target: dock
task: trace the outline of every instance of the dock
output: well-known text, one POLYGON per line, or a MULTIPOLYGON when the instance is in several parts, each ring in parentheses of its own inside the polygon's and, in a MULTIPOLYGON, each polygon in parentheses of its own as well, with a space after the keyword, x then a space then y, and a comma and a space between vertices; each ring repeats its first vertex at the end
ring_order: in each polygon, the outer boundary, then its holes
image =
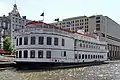
POLYGON ((15 65, 15 61, 14 63, 15 58, 11 57, 0 56, 0 68, 9 67, 11 67, 15 65))

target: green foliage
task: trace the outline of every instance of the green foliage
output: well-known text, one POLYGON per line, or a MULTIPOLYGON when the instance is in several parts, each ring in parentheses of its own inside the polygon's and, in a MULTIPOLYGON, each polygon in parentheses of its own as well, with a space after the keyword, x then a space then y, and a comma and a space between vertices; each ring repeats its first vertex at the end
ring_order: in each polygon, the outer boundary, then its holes
POLYGON ((3 50, 7 51, 8 52, 12 53, 13 51, 14 50, 10 40, 10 37, 5 37, 4 41, 3 42, 3 50))

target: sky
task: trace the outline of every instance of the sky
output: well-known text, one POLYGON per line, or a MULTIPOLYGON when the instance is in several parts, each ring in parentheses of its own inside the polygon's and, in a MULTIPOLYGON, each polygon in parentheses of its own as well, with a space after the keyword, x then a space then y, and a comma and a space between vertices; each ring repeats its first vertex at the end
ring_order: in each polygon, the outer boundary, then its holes
POLYGON ((120 24, 120 9, 119 11, 120 5, 120 0, 15 0, 17 1, 13 0, 0 0, 0 16, 5 15, 3 14, 8 15, 9 11, 10 13, 13 7, 13 3, 14 4, 16 3, 18 7, 18 11, 19 11, 21 16, 27 16, 27 19, 34 20, 42 20, 43 18, 43 17, 40 16, 40 15, 44 10, 44 21, 49 23, 54 22, 55 17, 56 18, 59 18, 61 20, 66 18, 80 16, 84 16, 84 15, 86 16, 97 15, 101 14, 105 16, 107 16, 111 18, 115 21, 120 24))

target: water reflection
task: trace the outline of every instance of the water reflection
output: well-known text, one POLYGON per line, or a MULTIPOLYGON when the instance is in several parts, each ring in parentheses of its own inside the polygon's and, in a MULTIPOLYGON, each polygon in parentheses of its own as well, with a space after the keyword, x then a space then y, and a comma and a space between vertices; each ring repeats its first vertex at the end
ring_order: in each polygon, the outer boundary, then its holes
POLYGON ((12 71, 11 69, 5 70, 0 72, 0 80, 120 80, 120 62, 116 62, 118 63, 113 63, 100 65, 96 66, 92 66, 77 68, 65 69, 49 70, 44 71, 46 70, 17 70, 13 69, 12 71))

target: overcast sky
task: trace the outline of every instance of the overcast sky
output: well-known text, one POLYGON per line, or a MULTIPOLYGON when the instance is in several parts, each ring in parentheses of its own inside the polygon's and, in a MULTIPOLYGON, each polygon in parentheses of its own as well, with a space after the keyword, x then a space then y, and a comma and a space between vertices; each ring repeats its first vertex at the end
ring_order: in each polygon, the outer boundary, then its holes
MULTIPOLYGON (((16 0, 16 3, 18 7, 19 13, 20 11, 21 16, 27 16, 28 19, 35 20, 42 20, 42 16, 41 18, 40 15, 43 11, 44 9, 45 17, 45 22, 53 22, 55 18, 60 18, 61 21, 62 19, 66 18, 78 16, 84 16, 84 15, 88 16, 101 14, 105 16, 108 16, 120 24, 120 0, 16 0)), ((13 5, 15 2, 15 0, 0 0, 0 16, 4 15, 4 14, 8 15, 8 11, 9 12, 12 10, 13 6, 13 5)))

